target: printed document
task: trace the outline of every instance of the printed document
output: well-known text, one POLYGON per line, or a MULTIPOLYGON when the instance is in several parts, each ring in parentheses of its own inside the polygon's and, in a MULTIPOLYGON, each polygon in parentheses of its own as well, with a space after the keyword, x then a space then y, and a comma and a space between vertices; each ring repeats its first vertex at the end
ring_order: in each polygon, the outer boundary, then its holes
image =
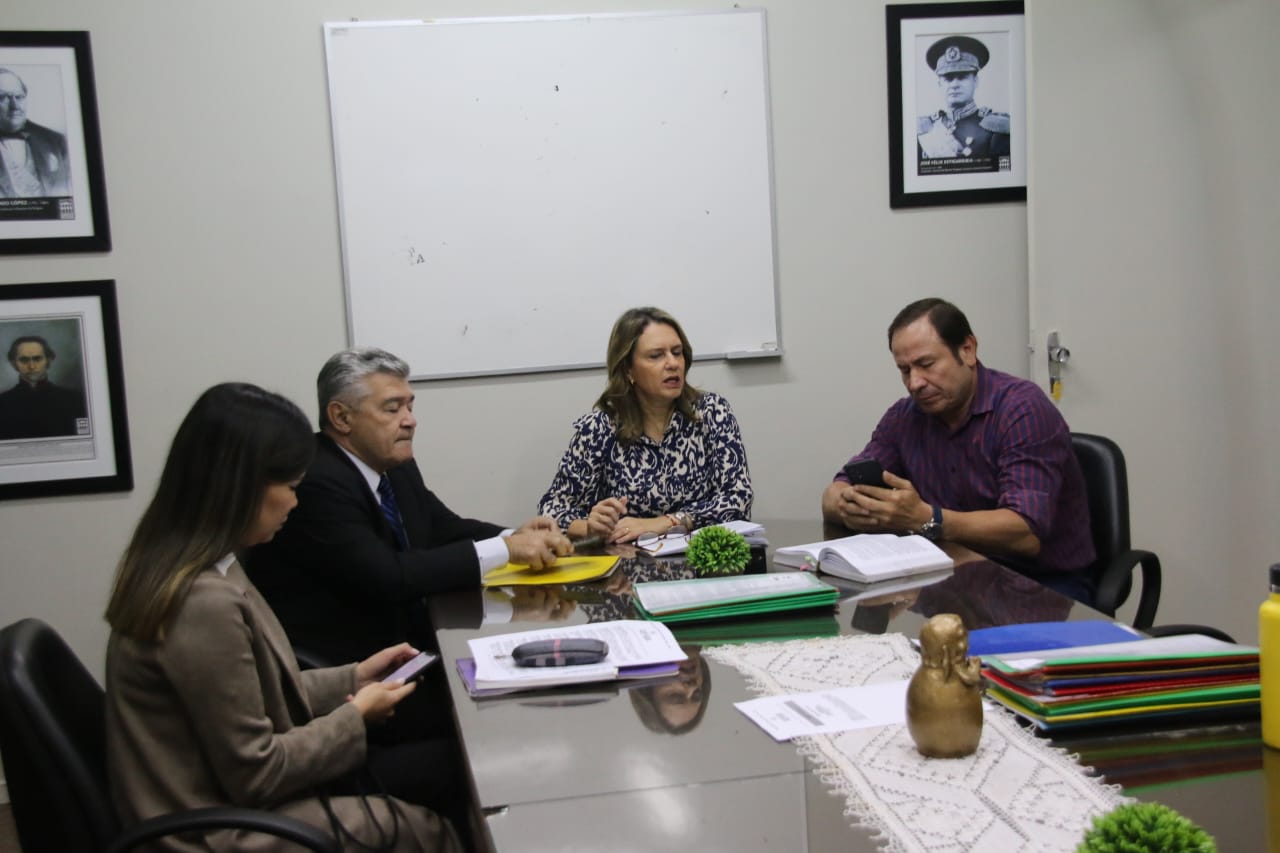
POLYGON ((906 694, 909 680, 898 681, 808 693, 765 697, 736 703, 736 707, 777 741, 785 741, 797 737, 839 732, 848 730, 900 724, 905 724, 906 694))

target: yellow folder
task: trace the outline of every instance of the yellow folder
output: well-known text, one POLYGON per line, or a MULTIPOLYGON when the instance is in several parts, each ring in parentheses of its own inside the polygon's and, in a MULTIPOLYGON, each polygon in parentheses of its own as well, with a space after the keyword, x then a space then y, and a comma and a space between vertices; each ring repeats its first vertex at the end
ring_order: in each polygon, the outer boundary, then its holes
POLYGON ((580 583, 604 577, 612 572, 618 560, 618 556, 575 556, 558 558, 555 564, 543 569, 533 569, 526 565, 510 563, 492 570, 483 576, 482 585, 486 587, 518 585, 542 585, 580 583))

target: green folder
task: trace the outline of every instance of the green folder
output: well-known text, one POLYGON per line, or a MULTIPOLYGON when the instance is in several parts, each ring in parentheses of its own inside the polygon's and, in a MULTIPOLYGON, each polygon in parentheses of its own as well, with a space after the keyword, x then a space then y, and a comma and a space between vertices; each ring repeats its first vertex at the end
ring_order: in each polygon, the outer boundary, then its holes
POLYGON ((840 635, 840 627, 833 613, 816 610, 807 612, 791 612, 780 615, 735 620, 679 623, 671 629, 680 644, 719 645, 832 637, 840 635))
POLYGON ((839 591, 810 574, 788 572, 641 583, 635 585, 635 602, 638 612, 646 618, 666 623, 689 622, 821 607, 833 607, 839 597, 839 591))

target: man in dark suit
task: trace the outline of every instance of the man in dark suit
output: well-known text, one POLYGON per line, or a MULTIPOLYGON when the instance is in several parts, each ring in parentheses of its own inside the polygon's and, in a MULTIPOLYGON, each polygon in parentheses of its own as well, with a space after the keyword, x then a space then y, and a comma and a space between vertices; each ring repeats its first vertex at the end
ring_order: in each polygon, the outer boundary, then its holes
POLYGON ((335 663, 364 659, 368 653, 406 639, 419 648, 435 648, 423 598, 433 593, 479 586, 483 572, 512 560, 539 568, 572 551, 554 520, 536 517, 515 530, 457 515, 427 488, 413 458, 414 402, 407 363, 381 349, 363 348, 340 352, 327 361, 317 379, 321 430, 317 435, 317 456, 298 488, 298 505, 276 538, 247 555, 249 574, 281 620, 293 643, 335 663))
MULTIPOLYGON (((934 72, 947 109, 918 118, 917 135, 919 159, 922 165, 929 159, 967 159, 983 164, 985 169, 993 171, 999 167, 999 158, 1010 156, 1010 115, 976 105, 975 95, 978 84, 978 71, 989 62, 989 50, 978 40, 968 36, 954 35, 939 39, 926 52, 926 61, 934 72)), ((970 171, 968 167, 960 169, 943 169, 943 171, 970 171)))
POLYGON ((14 387, 0 394, 0 440, 85 435, 89 432, 85 399, 80 391, 55 385, 48 378, 48 370, 57 355, 42 336, 28 335, 15 338, 8 351, 7 359, 20 378, 14 387))
POLYGON ((30 198, 66 196, 71 194, 67 143, 64 135, 28 120, 26 111, 27 89, 25 82, 11 70, 0 67, 0 180, 0 198, 30 198))

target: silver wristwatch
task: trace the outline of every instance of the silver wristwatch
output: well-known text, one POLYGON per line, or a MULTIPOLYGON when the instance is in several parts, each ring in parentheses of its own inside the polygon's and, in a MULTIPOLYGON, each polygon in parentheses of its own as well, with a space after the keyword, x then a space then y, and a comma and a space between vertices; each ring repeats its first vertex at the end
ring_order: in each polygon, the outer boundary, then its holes
POLYGON ((942 508, 934 504, 932 512, 932 517, 915 532, 931 541, 937 541, 941 539, 943 535, 942 518, 942 508))

